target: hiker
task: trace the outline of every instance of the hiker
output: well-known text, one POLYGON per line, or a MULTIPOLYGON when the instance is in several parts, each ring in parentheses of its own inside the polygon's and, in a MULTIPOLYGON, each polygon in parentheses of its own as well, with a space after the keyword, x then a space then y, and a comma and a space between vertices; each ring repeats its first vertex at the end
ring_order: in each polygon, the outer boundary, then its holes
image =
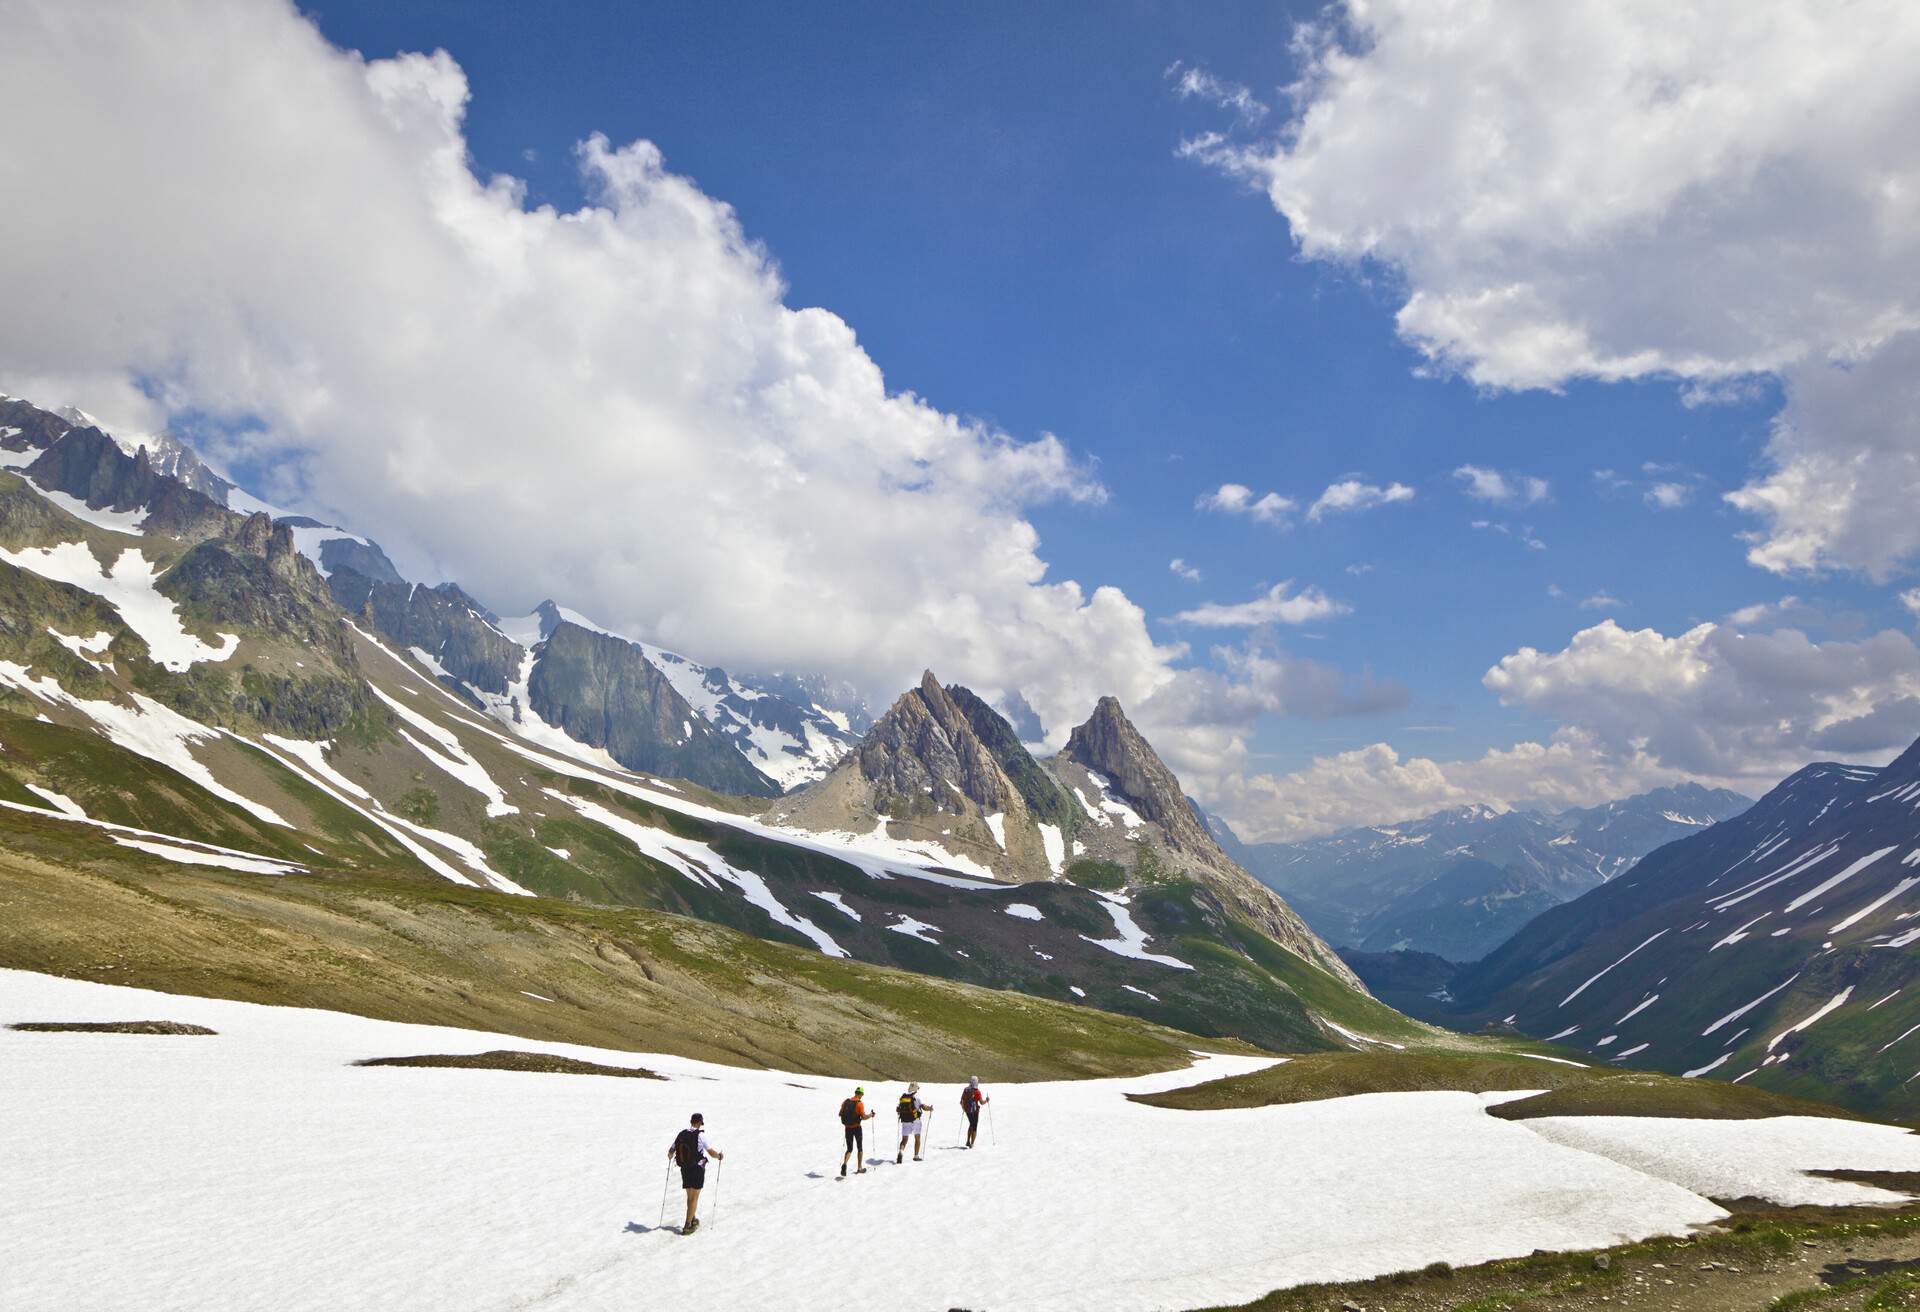
POLYGON ((914 1161, 922 1160, 922 1138, 926 1123, 925 1119, 933 1110, 932 1106, 919 1098, 919 1082, 913 1082, 907 1093, 902 1095, 897 1105, 897 1113, 900 1123, 900 1138, 896 1156, 896 1165, 904 1161, 905 1146, 910 1137, 914 1142, 914 1161))
POLYGON ((840 1110, 840 1119, 844 1129, 845 1147, 840 1173, 843 1178, 847 1175, 848 1158, 858 1154, 860 1158, 856 1173, 866 1173, 867 1169, 864 1161, 864 1121, 873 1119, 876 1113, 866 1111, 863 1100, 864 1087, 856 1087, 853 1096, 843 1101, 840 1110))
POLYGON ((686 1196, 686 1213, 682 1234, 691 1234, 698 1228, 699 1222, 696 1213, 699 1198, 705 1182, 706 1159, 724 1160, 724 1154, 712 1146, 706 1137, 703 1114, 695 1113, 690 1117, 690 1127, 679 1132, 668 1151, 668 1158, 679 1167, 686 1196))
POLYGON ((973 1076, 961 1095, 960 1104, 969 1124, 964 1147, 970 1149, 975 1146, 981 1106, 991 1100, 981 1088, 977 1075, 973 1076))

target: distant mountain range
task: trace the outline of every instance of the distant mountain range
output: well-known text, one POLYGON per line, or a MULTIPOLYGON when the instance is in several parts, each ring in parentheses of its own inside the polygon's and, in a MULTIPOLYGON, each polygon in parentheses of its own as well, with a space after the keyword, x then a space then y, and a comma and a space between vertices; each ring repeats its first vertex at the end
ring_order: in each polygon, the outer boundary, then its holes
POLYGON ((1883 769, 1820 762, 1796 772, 1741 815, 1656 850, 1624 876, 1541 915, 1484 959, 1459 971, 1447 984, 1454 1023, 1497 1022, 1586 1051, 1596 1060, 1641 1065, 1694 1076, 1712 1075, 1911 1117, 1920 1110, 1920 995, 1920 898, 1920 749, 1920 742, 1883 769))
POLYGON ((1623 874, 1655 848, 1738 814, 1753 803, 1739 793, 1688 783, 1596 806, 1553 814, 1532 810, 1501 811, 1482 805, 1462 806, 1402 824, 1354 828, 1296 843, 1241 843, 1222 819, 1208 816, 1209 827, 1239 863, 1286 898, 1327 941, 1365 953, 1408 950, 1429 953, 1457 962, 1477 960, 1539 914, 1623 874))
MULTIPOLYGON (((500 916, 523 894, 672 911, 818 952, 1140 1016, 1199 1034, 1236 1035, 1285 1050, 1324 1049, 1409 1030, 1274 893, 1234 864, 1187 805, 1178 781, 1111 698, 1101 699, 1056 759, 1035 760, 1006 716, 969 690, 927 676, 874 722, 807 676, 740 677, 607 629, 553 601, 506 619, 456 585, 409 582, 372 540, 301 516, 277 514, 222 480, 196 488, 160 467, 196 471, 190 454, 123 442, 83 419, 0 399, 0 831, 94 868, 208 866, 254 877, 402 881, 472 891, 500 916)), ((663 948, 609 942, 602 950, 628 960, 663 948)))
POLYGON ((769 797, 825 774, 850 747, 871 718, 857 696, 812 676, 737 677, 623 635, 548 601, 522 619, 506 622, 454 584, 420 585, 405 579, 377 543, 355 533, 268 506, 215 473, 186 445, 169 436, 110 434, 82 410, 43 410, 15 398, 0 398, 0 468, 19 468, 42 494, 99 527, 191 534, 219 526, 222 512, 266 513, 316 566, 335 602, 370 630, 421 662, 474 706, 516 723, 531 718, 562 726, 575 743, 603 751, 618 765, 684 778, 727 792, 769 797))

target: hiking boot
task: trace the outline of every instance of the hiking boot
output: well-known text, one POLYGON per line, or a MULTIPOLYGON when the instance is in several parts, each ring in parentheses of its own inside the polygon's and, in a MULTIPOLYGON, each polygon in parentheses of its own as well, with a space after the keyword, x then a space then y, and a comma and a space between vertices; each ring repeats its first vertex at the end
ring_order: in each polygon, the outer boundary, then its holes
POLYGON ((904 1150, 898 1152, 896 1156, 896 1164, 902 1164, 904 1161, 904 1150))
POLYGON ((698 1229, 700 1222, 697 1217, 683 1227, 683 1235, 690 1235, 698 1229))
POLYGON ((848 1174, 847 1165, 844 1161, 840 1169, 840 1175, 843 1179, 848 1174))
POLYGON ((857 1169, 856 1174, 861 1174, 868 1173, 867 1168, 863 1167, 857 1169))

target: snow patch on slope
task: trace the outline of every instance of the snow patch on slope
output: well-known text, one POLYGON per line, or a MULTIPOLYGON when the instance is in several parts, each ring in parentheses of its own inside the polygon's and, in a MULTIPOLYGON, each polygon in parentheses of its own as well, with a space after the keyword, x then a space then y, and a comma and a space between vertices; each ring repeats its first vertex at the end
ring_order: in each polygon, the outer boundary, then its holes
POLYGON ((238 635, 222 633, 220 645, 210 644, 185 630, 174 602, 155 590, 156 570, 139 549, 130 548, 121 553, 110 570, 103 570, 86 542, 69 542, 46 548, 27 548, 16 552, 0 548, 0 559, 42 577, 72 585, 98 596, 117 611, 127 626, 145 642, 154 661, 172 672, 184 672, 197 662, 228 660, 239 646, 238 635))

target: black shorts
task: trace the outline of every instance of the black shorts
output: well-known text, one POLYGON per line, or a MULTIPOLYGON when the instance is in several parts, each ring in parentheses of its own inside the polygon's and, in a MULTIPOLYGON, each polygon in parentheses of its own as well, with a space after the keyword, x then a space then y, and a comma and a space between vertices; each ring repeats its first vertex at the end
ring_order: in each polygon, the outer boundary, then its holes
POLYGON ((706 1170, 705 1163, 700 1163, 692 1166, 680 1166, 684 1190, 698 1190, 704 1187, 706 1170))
POLYGON ((843 1126, 846 1148, 848 1152, 862 1151, 864 1142, 863 1127, 858 1125, 843 1126))
POLYGON ((980 1113, 978 1104, 970 1107, 963 1107, 963 1111, 967 1118, 970 1130, 977 1130, 980 1113))

